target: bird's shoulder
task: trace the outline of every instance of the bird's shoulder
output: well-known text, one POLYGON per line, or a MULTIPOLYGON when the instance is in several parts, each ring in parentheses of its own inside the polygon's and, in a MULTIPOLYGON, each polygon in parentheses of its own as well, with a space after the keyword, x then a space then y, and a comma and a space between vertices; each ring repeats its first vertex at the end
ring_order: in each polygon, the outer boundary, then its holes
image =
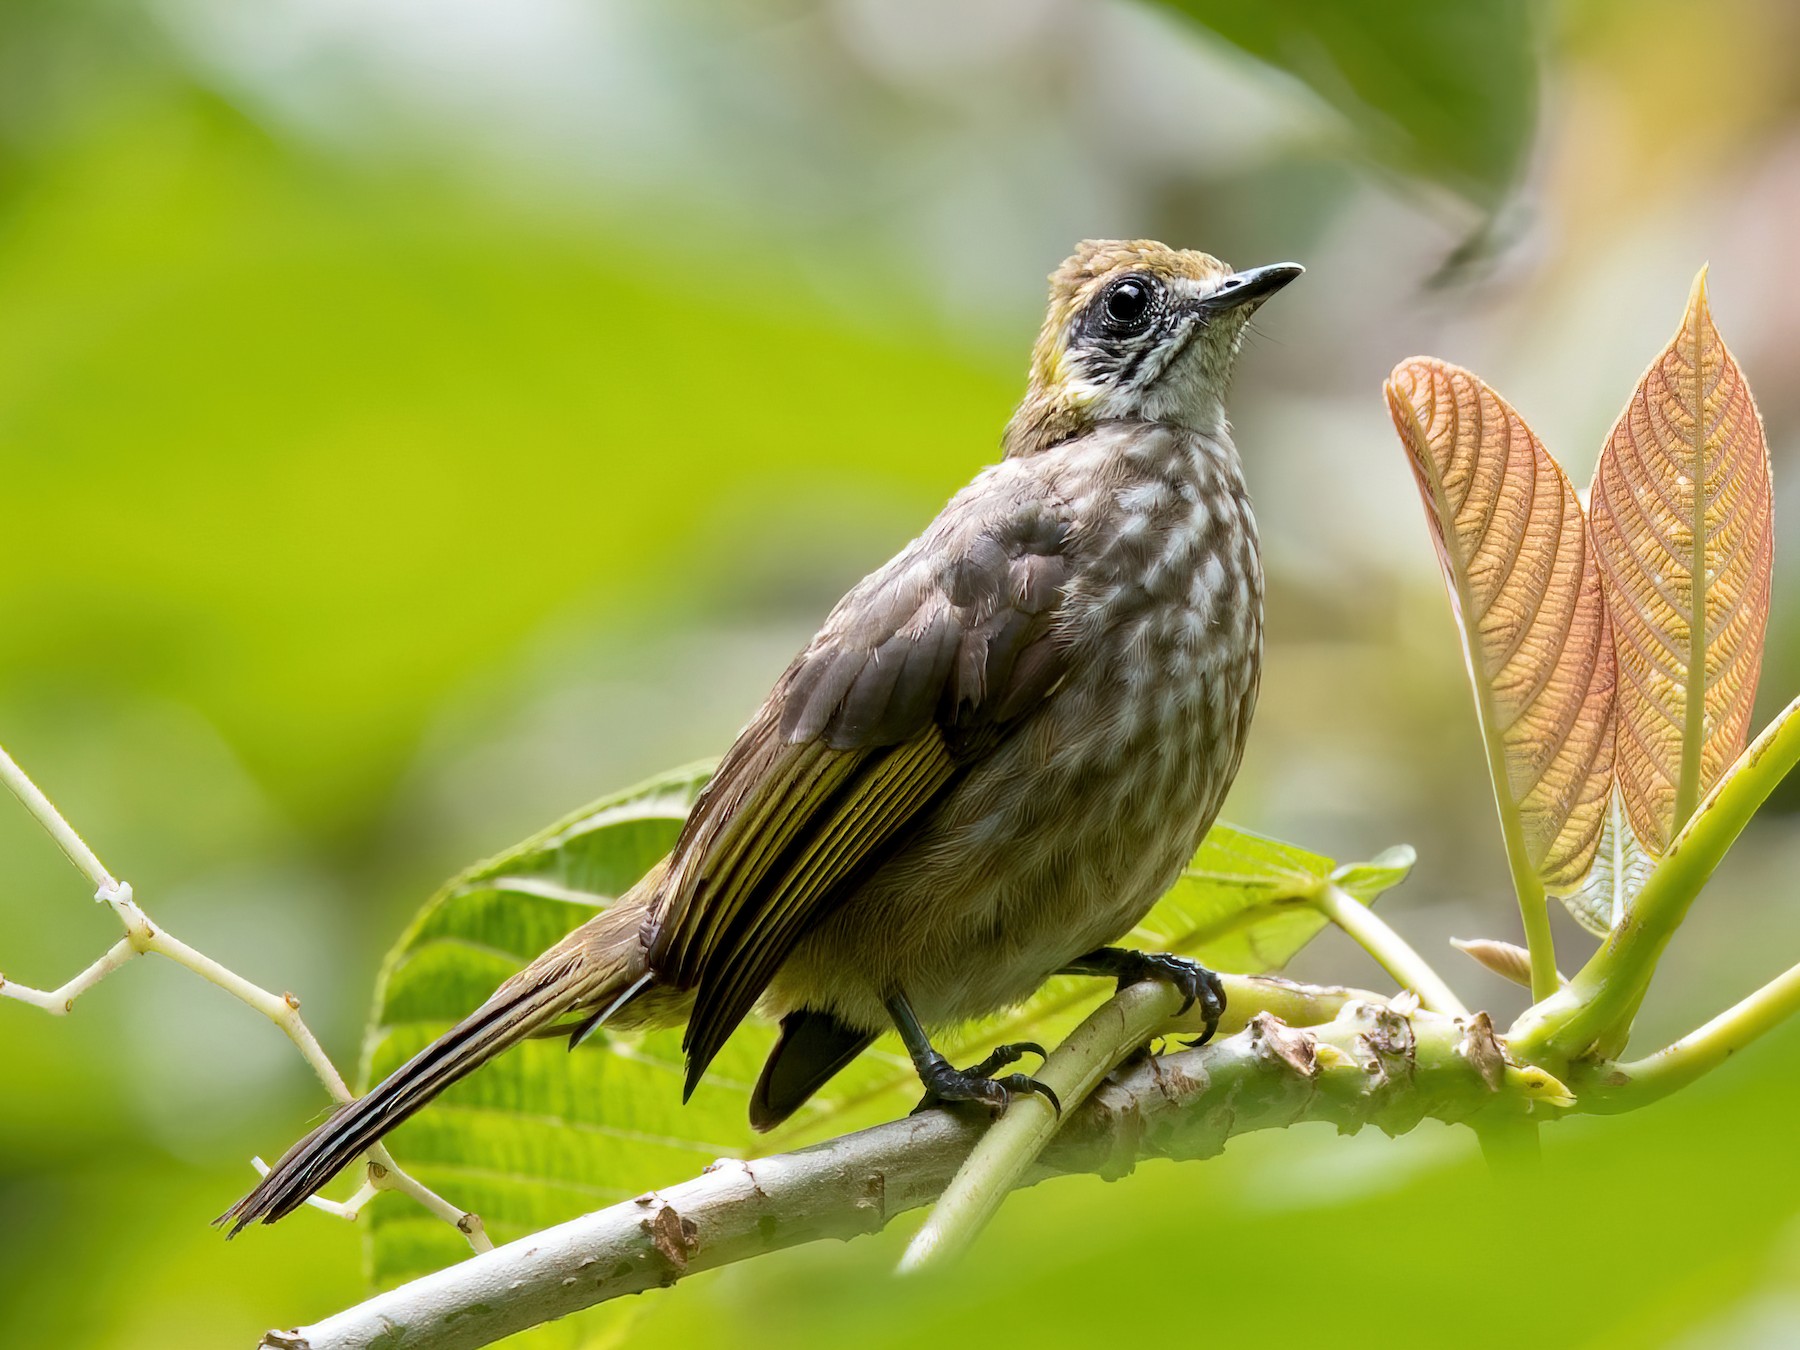
POLYGON ((780 736, 790 743, 817 739, 838 750, 898 743, 932 724, 949 727, 975 720, 1005 722, 1024 712, 1055 679, 1060 661, 1050 630, 1080 562, 1084 532, 1078 496, 1061 476, 1008 460, 987 469, 948 503, 927 529, 844 595, 771 695, 780 707, 780 736))

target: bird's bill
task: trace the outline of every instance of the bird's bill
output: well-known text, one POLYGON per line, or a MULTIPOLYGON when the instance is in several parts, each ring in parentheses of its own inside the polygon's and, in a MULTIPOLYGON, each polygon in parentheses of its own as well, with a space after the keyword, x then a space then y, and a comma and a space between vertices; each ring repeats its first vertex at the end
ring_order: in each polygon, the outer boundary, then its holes
POLYGON ((1300 264, 1285 262, 1235 272, 1224 280, 1202 303, 1204 308, 1217 312, 1260 303, 1300 276, 1305 270, 1300 264))

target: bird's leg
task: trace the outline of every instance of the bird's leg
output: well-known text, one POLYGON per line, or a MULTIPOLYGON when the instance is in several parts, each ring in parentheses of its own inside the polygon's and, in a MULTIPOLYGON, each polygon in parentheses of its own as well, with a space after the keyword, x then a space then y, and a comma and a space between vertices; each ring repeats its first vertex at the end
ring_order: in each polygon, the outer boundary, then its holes
POLYGON ((1060 973, 1115 977, 1120 989, 1150 979, 1162 980, 1174 985, 1185 996, 1180 1012, 1185 1012, 1197 1002, 1202 1006, 1204 1032, 1193 1044, 1203 1044, 1212 1037, 1225 1009, 1225 996, 1222 984, 1216 974, 1193 960, 1167 953, 1146 952, 1125 948, 1103 947, 1076 959, 1060 973))
POLYGON ((1028 1092, 1043 1096, 1060 1116, 1061 1104, 1053 1089, 1033 1078, 1017 1073, 995 1078, 995 1071, 1018 1061, 1026 1052, 1044 1056, 1044 1049, 1031 1041, 998 1046, 984 1061, 964 1071, 954 1067, 934 1048, 905 995, 895 993, 885 1003, 926 1091, 915 1111, 942 1104, 978 1101, 997 1115, 1004 1112, 1014 1092, 1028 1092))

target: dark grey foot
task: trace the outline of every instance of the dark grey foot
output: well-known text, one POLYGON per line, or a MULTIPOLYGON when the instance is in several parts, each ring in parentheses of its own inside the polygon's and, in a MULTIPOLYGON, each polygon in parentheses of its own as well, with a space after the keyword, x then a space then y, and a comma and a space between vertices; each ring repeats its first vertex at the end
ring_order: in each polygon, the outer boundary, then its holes
POLYGON ((1193 960, 1170 954, 1111 947, 1098 949, 1078 959, 1067 968, 1067 973, 1116 977, 1119 989, 1154 978, 1171 984, 1185 996, 1180 1011, 1184 1013, 1197 1003, 1202 1007, 1204 1032, 1193 1044, 1203 1044, 1212 1038, 1227 1005, 1222 984, 1215 973, 1193 960))
POLYGON ((939 1105, 976 1102, 997 1116, 1005 1111, 1014 1093, 1033 1093, 1045 1098, 1060 1117, 1062 1107, 1056 1093, 1042 1082, 1019 1073, 995 1077, 996 1071, 1015 1063, 1027 1053, 1047 1057, 1043 1048, 1032 1041, 1000 1045, 980 1063, 964 1071, 953 1067, 932 1045, 904 993, 896 992, 888 997, 885 1003, 926 1091, 915 1112, 939 1105))
POLYGON ((926 1092, 914 1112, 942 1105, 976 1102, 998 1117, 1006 1110, 1014 1093, 1030 1093, 1042 1096, 1061 1115, 1061 1103, 1055 1092, 1045 1084, 1024 1074, 1017 1073, 994 1077, 995 1070, 1015 1062, 1027 1052, 1043 1053, 1039 1048, 1028 1043, 1000 1046, 984 1061, 966 1070, 958 1070, 939 1055, 917 1066, 926 1092))

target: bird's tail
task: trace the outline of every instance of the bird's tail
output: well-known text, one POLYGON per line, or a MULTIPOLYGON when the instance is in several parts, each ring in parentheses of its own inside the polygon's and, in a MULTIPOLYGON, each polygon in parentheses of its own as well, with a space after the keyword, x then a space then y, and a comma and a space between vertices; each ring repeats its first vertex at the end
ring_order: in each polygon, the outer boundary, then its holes
POLYGON ((350 1162, 452 1084, 513 1045, 581 1009, 593 1013, 579 1034, 585 1034, 611 1009, 649 982, 641 933, 646 910, 633 893, 575 931, 502 985, 488 1000, 361 1098, 346 1104, 287 1151, 256 1187, 214 1222, 229 1226, 231 1237, 253 1222, 273 1223, 295 1210, 350 1162))

